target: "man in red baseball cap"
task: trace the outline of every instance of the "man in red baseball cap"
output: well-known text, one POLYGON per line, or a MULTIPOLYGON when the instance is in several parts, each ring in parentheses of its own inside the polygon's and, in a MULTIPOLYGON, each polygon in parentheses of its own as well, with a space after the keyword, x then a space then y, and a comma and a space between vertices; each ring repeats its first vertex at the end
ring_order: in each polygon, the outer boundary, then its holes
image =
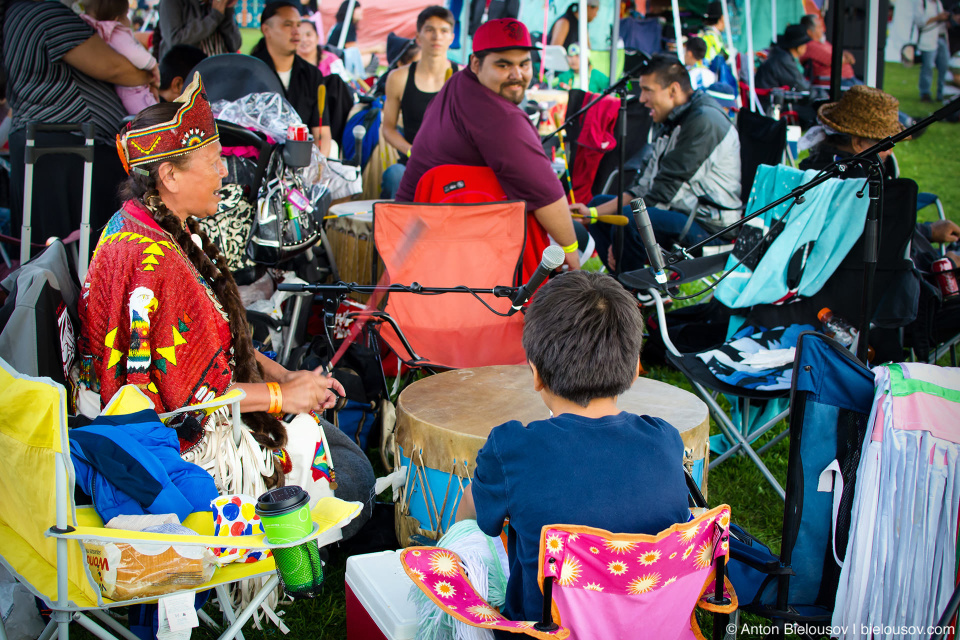
POLYGON ((534 215, 538 223, 566 252, 566 264, 571 268, 579 268, 576 235, 563 189, 542 147, 538 133, 527 116, 519 107, 532 76, 531 52, 534 48, 528 29, 518 20, 505 18, 485 22, 475 32, 470 66, 454 74, 429 105, 412 147, 406 170, 396 195, 398 201, 413 202, 419 179, 429 170, 440 165, 461 165, 492 168, 508 199, 526 201, 528 214, 534 215))

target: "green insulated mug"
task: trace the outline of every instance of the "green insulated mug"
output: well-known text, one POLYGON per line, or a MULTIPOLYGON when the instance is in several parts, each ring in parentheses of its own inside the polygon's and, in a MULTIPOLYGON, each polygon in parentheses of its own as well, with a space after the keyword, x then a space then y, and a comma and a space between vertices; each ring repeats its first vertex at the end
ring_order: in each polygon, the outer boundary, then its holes
MULTIPOLYGON (((267 541, 274 544, 292 542, 302 539, 313 531, 313 524, 310 515, 309 494, 298 486, 286 486, 268 491, 258 498, 256 512, 261 520, 267 541)), ((273 549, 278 574, 283 587, 287 594, 294 598, 313 598, 320 595, 323 578, 323 571, 316 539, 297 546, 273 549)))

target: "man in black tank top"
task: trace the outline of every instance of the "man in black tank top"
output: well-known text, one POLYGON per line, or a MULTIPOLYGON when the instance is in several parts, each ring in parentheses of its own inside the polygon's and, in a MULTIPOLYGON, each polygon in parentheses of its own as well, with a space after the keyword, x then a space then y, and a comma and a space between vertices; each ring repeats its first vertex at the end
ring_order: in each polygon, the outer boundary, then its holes
POLYGON ((400 162, 388 168, 383 174, 381 198, 392 199, 403 175, 406 161, 428 105, 440 90, 449 75, 458 70, 458 65, 447 60, 447 53, 454 36, 454 15, 447 9, 440 6, 429 6, 420 13, 417 20, 417 43, 421 48, 421 61, 393 70, 388 77, 386 84, 386 95, 381 124, 384 139, 400 153, 400 162), (401 112, 403 117, 402 133, 397 126, 401 112))
MULTIPOLYGON (((570 44, 579 43, 579 29, 578 2, 574 2, 567 9, 553 24, 550 31, 550 45, 563 46, 566 50, 570 44)), ((600 0, 588 0, 587 17, 588 23, 593 21, 596 17, 600 6, 600 0)), ((588 36, 588 49, 590 48, 588 36)))

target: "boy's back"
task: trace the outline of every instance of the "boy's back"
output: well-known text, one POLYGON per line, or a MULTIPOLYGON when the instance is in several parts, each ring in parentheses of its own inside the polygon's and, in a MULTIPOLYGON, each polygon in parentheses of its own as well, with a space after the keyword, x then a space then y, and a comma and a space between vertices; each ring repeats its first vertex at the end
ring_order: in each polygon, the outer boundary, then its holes
MULTIPOLYGON (((515 620, 539 619, 543 600, 537 583, 539 539, 543 525, 569 524, 601 528, 616 533, 655 534, 672 525, 689 519, 686 484, 682 469, 683 445, 679 432, 663 420, 621 412, 616 403, 619 396, 629 390, 639 375, 643 320, 635 298, 609 276, 575 270, 552 279, 537 292, 527 310, 522 343, 533 375, 533 385, 554 417, 524 426, 514 420, 494 429, 478 455, 475 476, 458 510, 458 518, 476 518, 480 528, 490 536, 499 534, 505 518, 510 517, 508 552, 511 569, 504 614, 515 620)), ((624 563, 638 562, 624 553, 624 563)))
MULTIPOLYGON (((511 571, 503 614, 512 619, 539 619, 542 599, 537 577, 540 532, 543 525, 572 524, 596 527, 615 532, 656 534, 670 525, 688 520, 686 485, 682 469, 683 445, 678 431, 662 419, 623 413, 594 418, 567 413, 523 427, 518 421, 508 422, 494 429, 478 456, 472 491, 479 527, 489 536, 499 535, 505 517, 510 516, 508 544, 511 571)), ((624 562, 638 562, 625 554, 624 562)))

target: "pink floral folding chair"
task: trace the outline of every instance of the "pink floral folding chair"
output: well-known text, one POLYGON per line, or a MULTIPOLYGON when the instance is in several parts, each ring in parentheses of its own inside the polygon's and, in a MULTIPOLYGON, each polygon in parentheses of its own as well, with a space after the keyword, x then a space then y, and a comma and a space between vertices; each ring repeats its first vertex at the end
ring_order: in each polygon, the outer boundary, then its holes
POLYGON ((400 555, 405 570, 417 586, 446 613, 472 626, 526 634, 537 638, 582 640, 623 638, 669 640, 704 639, 694 614, 697 607, 714 613, 714 638, 723 638, 728 615, 737 609, 737 596, 723 572, 729 552, 730 506, 721 505, 686 523, 674 525, 656 535, 616 534, 585 526, 557 525, 544 527, 541 534, 539 580, 545 598, 541 621, 508 621, 475 592, 456 553, 438 547, 410 547, 400 555))

